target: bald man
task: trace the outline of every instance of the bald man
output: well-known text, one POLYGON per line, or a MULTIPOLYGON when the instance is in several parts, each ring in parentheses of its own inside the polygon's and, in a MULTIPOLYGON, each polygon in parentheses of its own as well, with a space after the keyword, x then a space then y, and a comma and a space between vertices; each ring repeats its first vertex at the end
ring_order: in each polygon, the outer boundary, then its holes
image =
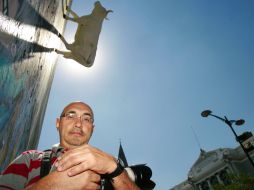
POLYGON ((49 174, 44 177, 40 175, 42 163, 42 159, 45 152, 35 150, 31 150, 24 152, 13 161, 0 176, 0 189, 15 189, 38 190, 44 189, 57 190, 62 189, 66 190, 101 189, 101 176, 105 176, 111 183, 115 190, 139 190, 139 188, 129 177, 120 161, 109 154, 88 144, 94 129, 94 115, 90 106, 82 102, 73 102, 65 107, 60 117, 56 119, 56 127, 59 133, 60 143, 52 147, 50 159, 50 169, 49 174))

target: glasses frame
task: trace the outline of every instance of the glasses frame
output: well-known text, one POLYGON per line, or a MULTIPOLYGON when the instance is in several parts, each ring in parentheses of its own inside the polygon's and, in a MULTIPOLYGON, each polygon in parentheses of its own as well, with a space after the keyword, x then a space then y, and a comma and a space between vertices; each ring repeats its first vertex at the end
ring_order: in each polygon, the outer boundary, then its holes
POLYGON ((93 124, 94 120, 91 114, 89 113, 84 113, 83 115, 79 116, 78 116, 76 112, 72 111, 64 113, 59 117, 61 118, 65 118, 67 120, 73 121, 77 122, 78 118, 81 122, 82 123, 88 123, 93 124))

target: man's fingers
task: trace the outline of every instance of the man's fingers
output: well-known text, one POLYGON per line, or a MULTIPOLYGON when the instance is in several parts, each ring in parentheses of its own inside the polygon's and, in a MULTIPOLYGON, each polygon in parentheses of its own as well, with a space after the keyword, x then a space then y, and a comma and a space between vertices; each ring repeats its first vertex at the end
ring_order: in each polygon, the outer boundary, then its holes
POLYGON ((73 150, 71 150, 65 153, 60 157, 55 165, 56 166, 58 171, 62 171, 83 163, 83 162, 87 162, 87 160, 90 160, 91 164, 90 162, 91 165, 94 160, 95 160, 95 156, 93 152, 88 148, 82 149, 80 151, 78 147, 77 149, 73 150))
POLYGON ((82 169, 78 166, 76 166, 74 167, 68 171, 67 172, 68 176, 71 177, 75 178, 75 176, 74 175, 70 176, 69 173, 71 172, 73 174, 72 172, 77 172, 77 177, 78 175, 82 175, 84 180, 88 181, 89 182, 86 187, 86 189, 92 189, 94 190, 101 189, 100 183, 101 177, 100 175, 90 170, 88 170, 84 172, 83 173, 82 169), (81 173, 80 173, 77 171, 82 171, 81 173))
POLYGON ((87 189, 89 189, 100 190, 101 188, 100 184, 96 183, 90 183, 89 185, 88 183, 87 189))
POLYGON ((58 171, 63 171, 79 164, 82 162, 83 162, 83 160, 81 156, 75 156, 71 155, 73 156, 66 157, 59 160, 57 162, 55 165, 56 166, 58 171))
POLYGON ((69 174, 67 175, 71 177, 77 175, 83 172, 84 171, 86 171, 88 169, 86 163, 86 162, 81 163, 83 164, 79 164, 75 166, 74 166, 69 170, 67 174, 69 174))
POLYGON ((67 174, 70 176, 74 176, 87 170, 92 170, 98 173, 102 174, 106 173, 110 173, 114 171, 115 165, 115 161, 114 157, 96 148, 95 148, 88 145, 73 149, 66 152, 60 157, 55 165, 56 166, 58 171, 63 171, 71 168, 70 173, 67 174))

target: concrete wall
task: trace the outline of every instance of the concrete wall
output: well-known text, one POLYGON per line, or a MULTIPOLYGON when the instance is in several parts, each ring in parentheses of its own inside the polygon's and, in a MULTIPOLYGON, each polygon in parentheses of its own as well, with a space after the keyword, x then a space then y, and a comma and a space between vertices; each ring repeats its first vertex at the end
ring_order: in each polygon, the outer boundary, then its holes
MULTIPOLYGON (((6 167, 16 156, 25 150, 30 149, 35 149, 38 143, 46 107, 53 78, 57 58, 57 54, 53 53, 51 48, 59 48, 62 44, 56 35, 58 30, 62 34, 65 27, 65 21, 62 16, 63 12, 63 3, 67 2, 63 0, 8 0, 8 14, 4 15, 0 12, 0 171, 6 167)), ((0 0, 0 10, 2 13, 4 0, 0 0)))

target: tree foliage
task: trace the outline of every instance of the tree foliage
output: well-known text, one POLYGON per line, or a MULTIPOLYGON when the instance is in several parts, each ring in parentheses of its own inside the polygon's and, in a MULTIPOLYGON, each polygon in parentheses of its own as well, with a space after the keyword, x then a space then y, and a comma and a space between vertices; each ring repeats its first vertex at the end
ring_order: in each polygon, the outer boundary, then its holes
POLYGON ((228 174, 227 176, 230 182, 230 184, 229 185, 217 184, 213 186, 213 189, 216 190, 254 190, 254 176, 247 175, 247 174, 242 173, 240 174, 228 174))

